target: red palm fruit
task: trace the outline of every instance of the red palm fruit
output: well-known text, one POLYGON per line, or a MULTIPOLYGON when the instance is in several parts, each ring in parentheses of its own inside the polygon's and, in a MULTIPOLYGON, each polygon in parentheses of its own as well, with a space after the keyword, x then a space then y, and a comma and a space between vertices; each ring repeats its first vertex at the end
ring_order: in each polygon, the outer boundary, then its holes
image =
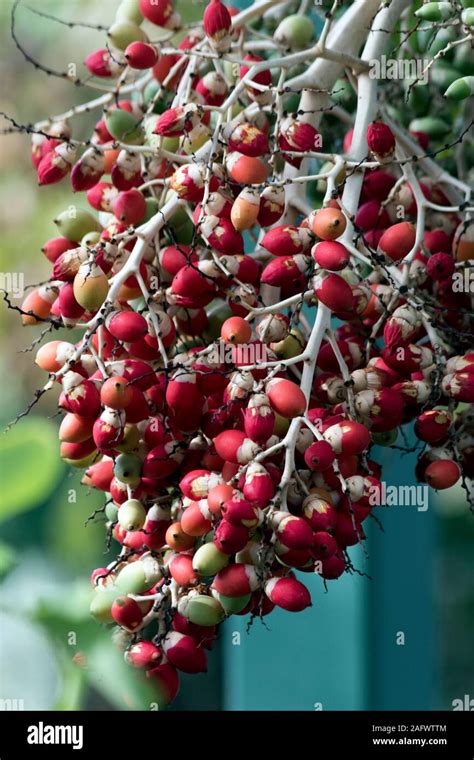
POLYGON ((166 379, 163 373, 155 373, 150 365, 146 362, 135 359, 126 359, 119 364, 115 365, 114 371, 122 376, 133 386, 140 390, 145 391, 158 382, 162 386, 164 391, 166 379))
POLYGON ((105 49, 100 49, 89 54, 86 58, 84 62, 90 73, 94 76, 105 78, 116 77, 122 70, 122 66, 114 59, 109 50, 105 49))
POLYGON ((183 615, 176 611, 173 616, 172 625, 173 630, 193 637, 199 644, 207 649, 212 649, 216 636, 216 626, 201 626, 191 622, 183 615))
POLYGON ((237 493, 235 493, 232 498, 224 503, 221 510, 222 514, 227 522, 237 527, 242 527, 249 529, 257 526, 260 521, 259 509, 237 493))
POLYGON ((142 193, 133 187, 132 189, 120 192, 114 201, 112 206, 112 210, 117 219, 127 225, 136 225, 142 221, 145 216, 147 207, 145 199, 142 193))
POLYGON ((313 286, 315 294, 319 301, 335 312, 350 311, 354 308, 354 296, 351 286, 339 275, 332 272, 328 273, 323 271, 313 277, 313 286))
POLYGON ((138 668, 148 668, 157 665, 161 659, 162 655, 161 651, 152 641, 143 640, 134 644, 126 651, 125 656, 127 663, 138 668))
POLYGON ((310 469, 316 472, 324 471, 325 470, 332 465, 335 459, 335 454, 330 444, 325 441, 317 441, 307 448, 304 454, 305 462, 310 469))
POLYGON ((425 231, 423 239, 423 245, 430 254, 434 254, 438 252, 451 253, 451 238, 443 229, 437 228, 435 229, 425 231))
MULTIPOLYGON (((206 167, 199 163, 183 164, 176 169, 171 178, 170 182, 170 186, 178 195, 182 199, 193 202, 198 202, 202 200, 204 193, 204 184, 206 173, 206 167)), ((214 183, 211 179, 210 190, 216 190, 218 182, 214 177, 214 183)))
POLYGON ((60 456, 64 459, 75 461, 80 460, 87 457, 95 451, 96 445, 92 437, 79 443, 74 443, 62 442, 60 446, 60 456))
POLYGON ((146 335, 148 331, 147 323, 144 317, 136 312, 131 311, 125 311, 115 312, 106 319, 106 326, 112 336, 118 340, 128 343, 133 343, 146 335))
POLYGON ((240 232, 250 229, 255 225, 258 217, 260 205, 260 198, 258 190, 254 188, 246 187, 241 190, 233 204, 231 214, 231 221, 235 229, 240 232))
POLYGON ((252 502, 258 507, 262 509, 266 507, 275 494, 275 484, 271 475, 265 467, 258 463, 254 462, 249 465, 245 473, 244 482, 242 488, 244 496, 252 502))
POLYGON ((123 410, 115 410, 106 407, 100 416, 95 422, 93 428, 93 435, 97 448, 101 451, 108 451, 114 448, 122 442, 124 434, 124 430, 125 420, 123 410))
POLYGON ((124 56, 129 66, 134 69, 141 70, 145 70, 153 67, 156 63, 158 59, 158 53, 156 48, 151 44, 141 41, 136 41, 129 44, 125 50, 124 56))
POLYGON ((363 187, 363 195, 369 199, 374 199, 380 202, 384 201, 388 196, 396 181, 396 177, 384 170, 376 170, 365 173, 363 187))
POLYGON ((275 256, 293 256, 301 253, 307 248, 311 241, 309 233, 303 228, 290 225, 280 225, 268 231, 264 236, 261 242, 262 247, 263 247, 275 256))
POLYGON ((233 555, 243 549, 247 543, 249 538, 249 531, 247 527, 235 525, 223 518, 215 530, 213 541, 218 550, 228 555, 233 555))
POLYGON ((261 282, 276 287, 280 287, 289 282, 301 285, 301 290, 306 286, 305 275, 308 271, 311 263, 310 257, 298 253, 296 256, 285 256, 279 257, 268 263, 262 273, 261 282))
POLYGON ((251 324, 239 316, 227 318, 221 328, 221 339, 226 343, 237 344, 246 343, 250 340, 252 332, 251 324))
POLYGON ((179 485, 184 496, 192 500, 198 500, 206 498, 211 490, 217 486, 222 482, 222 478, 217 474, 204 469, 197 469, 189 472, 182 478, 179 485))
POLYGON ((340 577, 344 573, 346 565, 343 554, 337 553, 328 558, 316 562, 315 569, 324 580, 334 580, 340 577), (320 569, 318 566, 318 562, 320 562, 320 569))
POLYGON ((54 264, 61 254, 68 250, 73 249, 77 247, 77 243, 73 242, 64 237, 58 237, 46 241, 42 247, 41 250, 49 261, 54 264))
POLYGON ((303 503, 303 517, 307 520, 314 531, 324 531, 331 530, 335 527, 337 520, 337 513, 334 507, 325 500, 314 494, 310 494, 303 503))
POLYGON ((285 206, 285 193, 283 188, 269 186, 264 189, 260 196, 260 205, 257 220, 261 227, 267 227, 273 225, 280 219, 284 212, 285 206))
POLYGON ((138 603, 130 597, 124 596, 118 596, 112 604, 111 612, 112 616, 116 623, 127 630, 132 631, 136 630, 142 623, 144 615, 138 603))
POLYGON ((233 497, 234 490, 232 486, 225 484, 220 484, 210 489, 207 498, 209 509, 213 515, 220 515, 223 506, 227 501, 233 497))
POLYGON ((231 41, 232 20, 229 12, 225 5, 219 0, 212 0, 206 7, 203 17, 203 28, 213 48, 218 52, 224 52, 228 51, 231 41))
POLYGON ((429 257, 427 265, 427 271, 429 275, 433 280, 438 281, 446 280, 451 277, 455 270, 455 263, 453 257, 448 253, 439 252, 432 255, 429 257))
POLYGON ((390 223, 390 218, 387 212, 378 201, 372 199, 360 205, 355 218, 355 226, 365 232, 374 229, 385 229, 390 223))
POLYGON ((179 137, 193 129, 197 125, 200 120, 200 113, 196 104, 192 103, 186 105, 173 107, 163 112, 158 119, 155 126, 154 133, 161 136, 172 137, 179 137))
POLYGON ((193 569, 192 556, 186 553, 179 553, 172 556, 167 566, 174 581, 180 586, 187 586, 192 585, 197 581, 198 577, 196 573, 193 569))
POLYGON ((341 512, 338 516, 336 525, 334 529, 334 536, 339 546, 344 548, 346 547, 355 545, 365 538, 365 534, 361 525, 355 518, 349 514, 341 512))
POLYGON ((189 246, 183 245, 179 245, 179 248, 174 246, 166 246, 160 250, 159 257, 160 266, 168 273, 174 275, 187 264, 192 263, 196 263, 198 259, 196 252, 189 246))
POLYGON ((218 572, 214 579, 212 586, 218 593, 231 598, 243 596, 256 590, 260 584, 255 566, 244 564, 233 564, 226 567, 218 572))
POLYGON ((148 405, 147 400, 143 392, 133 385, 130 385, 131 393, 131 398, 125 409, 126 421, 128 423, 137 423, 148 419, 150 413, 150 409, 148 405))
POLYGON ((178 521, 171 524, 166 531, 166 542, 170 548, 177 552, 181 552, 186 551, 193 547, 195 543, 195 537, 185 533, 179 521, 178 521))
POLYGON ((304 394, 298 385, 291 381, 279 378, 274 378, 267 383, 266 390, 271 406, 276 412, 287 419, 291 419, 304 413, 306 406, 306 399, 304 394))
POLYGON ((416 230, 414 225, 410 222, 405 221, 393 225, 384 232, 378 244, 378 252, 385 254, 391 261, 400 261, 411 251, 415 243, 416 235, 416 230))
POLYGON ((188 635, 180 633, 176 631, 172 631, 167 634, 162 643, 163 650, 170 663, 183 672, 188 673, 207 672, 207 658, 204 650, 194 638, 188 635))
POLYGON ((392 155, 395 149, 395 138, 389 126, 381 121, 373 121, 367 126, 366 136, 367 144, 370 151, 380 158, 384 158, 392 155))
POLYGON ((169 91, 173 91, 180 79, 185 66, 181 66, 177 72, 169 79, 169 75, 171 71, 180 59, 180 56, 173 54, 161 55, 152 70, 154 78, 169 91))
POLYGON ((102 404, 113 409, 123 409, 132 401, 132 389, 125 377, 115 376, 107 379, 103 384, 100 391, 100 398, 102 404))
POLYGON ((343 213, 339 210, 330 206, 317 210, 314 214, 311 221, 311 227, 313 232, 320 240, 327 241, 332 241, 341 236, 346 228, 346 219, 343 213))
MULTIPOLYGON (((259 102, 267 99, 267 93, 251 86, 252 81, 267 87, 271 86, 272 81, 271 76, 271 71, 266 67, 265 69, 253 75, 250 80, 246 79, 246 90, 249 96, 259 102)), ((240 65, 239 76, 241 80, 248 74, 253 65, 263 61, 264 59, 260 56, 248 53, 244 56, 244 60, 248 63, 240 65)))
POLYGON ((251 461, 259 451, 258 445, 254 442, 247 438, 244 432, 239 430, 225 430, 216 436, 213 440, 216 452, 221 458, 229 462, 237 464, 245 464, 251 461))
POLYGON ((314 535, 312 554, 315 559, 323 560, 335 555, 339 549, 337 542, 331 534, 325 531, 317 531, 314 535))
POLYGON ((93 418, 83 417, 75 414, 67 413, 60 426, 59 433, 59 439, 61 442, 76 443, 80 443, 91 438, 93 425, 94 421, 93 418))
POLYGON ((299 581, 292 577, 274 577, 267 581, 264 588, 266 596, 277 606, 287 611, 294 612, 299 612, 311 605, 311 597, 307 588, 299 581))
POLYGON ((205 399, 198 387, 196 383, 196 374, 188 372, 181 372, 168 382, 165 397, 170 411, 179 429, 193 429, 186 427, 186 416, 189 415, 189 423, 193 422, 196 417, 200 418, 204 404, 205 399), (184 422, 185 428, 181 427, 184 422))
POLYGON ((114 186, 121 191, 125 191, 142 184, 143 180, 141 173, 141 165, 139 156, 136 154, 132 154, 124 150, 119 151, 109 151, 111 160, 109 166, 107 166, 108 157, 106 154, 106 173, 110 174, 114 186))
POLYGON ((310 252, 318 265, 324 269, 332 271, 338 271, 346 267, 350 259, 350 255, 345 246, 335 241, 325 241, 316 244, 310 252))
POLYGON ((461 470, 458 464, 452 460, 448 459, 440 459, 430 463, 426 468, 424 474, 424 480, 433 488, 437 490, 443 490, 451 487, 456 484, 461 476, 461 470))
POLYGON ((203 308, 193 309, 185 309, 183 308, 178 311, 175 318, 181 333, 193 336, 201 335, 208 326, 209 322, 208 316, 203 308))
POLYGON ((75 348, 73 344, 66 341, 56 340, 47 343, 40 347, 36 355, 35 362, 40 368, 50 373, 58 372, 63 367, 65 363, 70 361, 75 352, 75 348))
POLYGON ((256 442, 263 444, 269 439, 273 432, 275 421, 275 414, 270 405, 269 398, 264 394, 256 394, 250 398, 247 408, 243 411, 244 423, 244 429, 247 437, 256 442))
POLYGON ((74 192, 89 190, 99 182, 105 170, 105 160, 103 154, 94 148, 90 148, 83 154, 81 158, 74 166, 71 173, 71 182, 74 192))
POLYGON ((139 8, 142 15, 154 24, 158 26, 166 26, 166 24, 173 12, 173 5, 172 0, 139 0, 139 8))
POLYGON ((278 143, 279 147, 282 152, 282 156, 287 163, 297 168, 301 165, 303 157, 287 155, 284 151, 297 152, 304 153, 317 150, 321 147, 320 134, 311 124, 299 121, 291 115, 282 120, 278 137, 278 143))
POLYGON ((81 481, 83 484, 106 492, 110 490, 111 483, 113 476, 113 466, 114 464, 112 459, 105 458, 91 465, 86 471, 81 481))
POLYGON ((60 181, 70 172, 75 159, 76 149, 71 145, 65 142, 60 142, 45 153, 38 164, 37 171, 38 181, 39 185, 47 185, 56 183, 60 181))
POLYGON ((182 453, 177 446, 177 442, 172 439, 168 436, 168 440, 154 447, 146 456, 143 465, 142 472, 142 476, 146 478, 159 479, 166 478, 178 469, 183 457, 182 453))
POLYGON ((66 326, 74 326, 84 313, 85 310, 77 301, 74 294, 74 289, 72 284, 68 282, 61 287, 58 298, 54 305, 55 312, 62 318, 63 322, 66 326))
POLYGON ((422 413, 416 420, 414 430, 418 438, 431 444, 439 444, 444 442, 447 438, 448 432, 452 422, 452 418, 447 411, 433 409, 422 413))
POLYGON ((181 517, 181 525, 185 533, 192 536, 204 536, 211 528, 211 514, 207 506, 206 502, 203 500, 199 502, 194 502, 187 506, 181 517))
POLYGON ((268 164, 258 157, 253 157, 241 154, 236 151, 228 153, 226 161, 226 167, 230 176, 236 183, 246 185, 260 184, 264 183, 267 179, 270 169, 268 164))
POLYGON ((474 403, 474 373, 467 371, 463 372, 457 372, 445 375, 442 381, 442 388, 444 393, 450 397, 462 402, 470 403, 474 403))
POLYGON ((361 454, 369 447, 371 438, 370 434, 366 427, 360 423, 352 420, 348 420, 330 426, 323 432, 323 436, 337 454, 361 454))
POLYGON ((229 149, 250 157, 259 157, 269 152, 269 148, 268 137, 264 132, 254 125, 248 122, 244 122, 230 128, 232 131, 228 135, 224 131, 224 137, 227 137, 229 149))
POLYGON ((86 192, 87 201, 91 207, 99 211, 112 212, 112 207, 119 193, 116 187, 109 182, 100 181, 86 192))
POLYGON ((210 71, 203 76, 197 83, 194 90, 201 95, 206 105, 213 106, 219 106, 223 103, 228 92, 226 81, 217 71, 210 71))
POLYGON ((63 378, 63 391, 60 396, 59 402, 59 406, 66 411, 88 417, 96 417, 100 410, 100 395, 94 383, 73 372, 67 372, 63 378))
POLYGON ((213 298, 216 292, 216 288, 214 282, 210 278, 206 276, 198 269, 191 266, 187 265, 180 269, 174 277, 171 286, 172 293, 180 297, 180 299, 187 302, 181 305, 198 308, 207 305, 213 298))
POLYGON ((230 255, 242 255, 244 252, 244 241, 241 233, 234 229, 232 222, 224 217, 207 216, 200 222, 199 229, 200 233, 209 245, 220 253, 230 255))
POLYGON ((21 306, 22 312, 22 324, 26 326, 36 325, 50 316, 52 306, 58 295, 58 291, 57 287, 47 285, 43 285, 31 291, 26 297, 21 306))
POLYGON ((176 697, 179 691, 180 682, 178 673, 175 667, 169 663, 165 663, 151 668, 146 671, 147 677, 151 678, 154 685, 158 692, 159 706, 165 706, 171 703, 176 697))
POLYGON ((274 512, 271 517, 269 523, 274 528, 277 541, 290 549, 302 550, 310 548, 313 540, 313 532, 309 524, 303 518, 292 515, 285 512, 274 512))

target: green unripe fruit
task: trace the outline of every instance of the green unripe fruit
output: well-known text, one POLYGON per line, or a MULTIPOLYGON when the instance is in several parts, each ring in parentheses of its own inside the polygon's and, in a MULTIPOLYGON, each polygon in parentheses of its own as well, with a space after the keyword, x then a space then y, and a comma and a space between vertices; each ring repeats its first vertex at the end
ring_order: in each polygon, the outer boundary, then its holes
POLYGON ((124 435, 123 439, 121 443, 115 446, 117 450, 124 453, 128 453, 136 450, 138 447, 140 439, 140 433, 136 425, 130 423, 125 425, 124 431, 124 435))
POLYGON ((229 561, 229 557, 218 549, 212 541, 208 543, 204 543, 196 552, 193 557, 193 569, 202 576, 213 576, 216 574, 227 565, 229 561))
POLYGON ((135 115, 123 109, 118 108, 108 111, 105 116, 105 122, 107 129, 114 139, 131 144, 137 144, 143 142, 143 133, 139 121, 135 115))
POLYGON ((81 246, 86 248, 89 247, 94 247, 100 240, 100 233, 97 231, 91 231, 84 236, 81 241, 81 246))
POLYGON ((225 618, 225 613, 221 604, 214 598, 210 596, 200 595, 193 595, 182 599, 178 607, 178 611, 186 617, 191 622, 203 626, 211 626, 219 624, 225 618))
POLYGON ((211 342, 219 338, 221 332, 221 328, 226 319, 234 315, 229 306, 221 300, 215 299, 206 307, 206 311, 209 321, 204 334, 205 339, 211 342))
POLYGON ((177 243, 184 245, 188 245, 192 242, 194 234, 194 224, 188 216, 183 208, 180 207, 168 221, 168 227, 171 228, 174 233, 177 243))
POLYGON ((213 590, 213 595, 219 602, 223 608, 227 616, 238 613, 245 608, 251 598, 251 594, 250 593, 246 595, 238 597, 227 597, 213 590))
POLYGON ((474 26, 474 8, 467 8, 462 12, 461 17, 461 19, 463 23, 467 26, 474 26))
MULTIPOLYGON (((118 521, 122 528, 127 531, 135 531, 140 530, 144 526, 146 518, 146 511, 142 503, 135 499, 129 499, 120 506, 118 512, 118 521)), ((124 457, 129 455, 120 455, 124 457)))
POLYGON ((115 523, 118 518, 118 507, 114 502, 110 502, 106 504, 105 511, 106 516, 108 521, 115 523))
POLYGON ((350 83, 345 79, 338 79, 334 85, 331 92, 331 99, 338 104, 342 106, 351 108, 355 105, 357 97, 350 83))
MULTIPOLYGON (((148 106, 155 97, 157 92, 162 89, 160 83, 156 80, 151 80, 146 86, 143 93, 144 102, 148 106)), ((162 113, 170 107, 171 102, 165 90, 155 102, 152 113, 158 115, 162 113)))
POLYGON ((132 593, 139 594, 148 590, 158 582, 162 577, 157 560, 153 558, 151 554, 145 554, 138 560, 125 565, 120 571, 116 580, 116 586, 121 593, 128 594, 132 593))
POLYGON ((85 235, 91 232, 100 232, 102 229, 97 219, 89 212, 72 206, 59 214, 54 221, 61 235, 72 241, 80 242, 85 235))
POLYGON ((390 430, 389 431, 376 433, 372 433, 372 438, 373 442, 377 445, 384 446, 389 446, 393 445, 396 441, 398 437, 398 429, 390 430))
POLYGON ((455 48, 454 61, 455 66, 461 74, 468 75, 472 75, 474 71, 473 57, 471 44, 467 41, 455 48))
POLYGON ((147 37, 144 31, 137 25, 130 21, 125 21, 117 21, 109 28, 108 37, 113 46, 121 50, 125 50, 131 42, 140 41, 146 41, 147 37))
POLYGON ((449 2, 429 2, 421 6, 414 14, 416 17, 426 21, 437 22, 445 20, 451 17, 454 11, 452 4, 449 2))
POLYGON ((451 126, 441 118, 428 116, 423 118, 414 119, 410 124, 410 131, 417 132, 426 132, 431 138, 438 139, 443 137, 451 130, 451 126))
POLYGON ((461 4, 464 8, 474 8, 474 0, 460 0, 461 4))
POLYGON ((209 128, 202 124, 198 124, 195 128, 188 133, 183 141, 183 149, 186 154, 189 155, 196 152, 208 142, 211 136, 209 128))
POLYGON ((146 198, 146 210, 145 215, 142 221, 142 224, 147 222, 154 216, 155 216, 159 209, 159 205, 158 201, 154 198, 146 198))
POLYGON ((139 483, 141 475, 142 463, 139 457, 135 454, 126 452, 118 455, 115 461, 113 470, 115 477, 121 482, 132 486, 136 486, 139 483))
POLYGON ((275 423, 274 427, 273 434, 279 437, 284 437, 288 431, 290 423, 288 419, 283 418, 282 416, 275 412, 275 423))
POLYGON ((444 93, 446 97, 449 97, 455 100, 463 100, 465 99, 474 93, 474 76, 465 76, 467 77, 460 78, 453 82, 444 93))
POLYGON ((109 589, 105 590, 101 589, 95 591, 90 606, 90 614, 100 623, 105 624, 109 624, 114 622, 111 612, 112 606, 119 592, 109 589))
POLYGON ((303 334, 296 328, 292 328, 289 334, 282 340, 278 342, 270 344, 271 349, 280 358, 285 359, 289 359, 299 355, 303 352, 306 344, 303 334))
POLYGON ((137 25, 141 24, 143 20, 143 17, 140 11, 139 4, 139 0, 122 0, 116 12, 116 21, 127 21, 137 25))
POLYGON ((306 48, 310 43, 314 36, 314 24, 308 16, 300 14, 295 14, 287 17, 279 24, 274 34, 274 39, 279 43, 288 47, 298 49, 306 48))

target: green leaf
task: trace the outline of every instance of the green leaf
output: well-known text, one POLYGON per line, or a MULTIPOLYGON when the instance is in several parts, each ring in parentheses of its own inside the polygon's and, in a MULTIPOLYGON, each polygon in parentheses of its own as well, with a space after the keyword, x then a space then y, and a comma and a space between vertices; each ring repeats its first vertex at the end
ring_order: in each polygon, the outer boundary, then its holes
POLYGON ((64 467, 59 457, 57 431, 53 423, 39 418, 31 417, 21 421, 0 438, 0 470, 2 474, 2 492, 0 502, 0 521, 29 510, 41 504, 51 495, 60 479, 64 467))

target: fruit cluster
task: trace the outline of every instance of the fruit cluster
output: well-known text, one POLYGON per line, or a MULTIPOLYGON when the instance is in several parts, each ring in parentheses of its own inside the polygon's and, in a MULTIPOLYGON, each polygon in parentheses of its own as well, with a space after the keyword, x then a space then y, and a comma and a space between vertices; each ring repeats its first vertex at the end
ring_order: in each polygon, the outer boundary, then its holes
POLYGON ((30 292, 22 306, 24 324, 83 329, 79 340, 52 339, 37 350, 36 364, 50 375, 46 389, 57 387, 63 417, 59 431, 61 458, 84 471, 83 483, 106 493, 108 528, 121 549, 116 561, 92 572, 92 614, 100 623, 115 624, 126 632, 126 660, 155 681, 165 703, 178 692, 178 672, 201 673, 221 620, 230 615, 267 616, 275 607, 297 613, 312 604, 303 574, 316 573, 326 583, 353 569, 346 549, 364 540, 364 525, 380 500, 382 469, 372 457, 372 445, 395 445, 400 428, 412 422, 421 447, 417 477, 438 490, 473 477, 474 352, 469 351, 471 294, 454 291, 453 279, 474 256, 473 227, 457 194, 464 183, 437 182, 426 156, 416 173, 403 151, 422 151, 432 138, 422 130, 398 130, 374 112, 340 137, 331 137, 330 107, 324 155, 317 111, 300 107, 308 93, 282 85, 282 72, 309 59, 316 31, 309 15, 290 15, 275 26, 271 55, 248 21, 246 14, 211 0, 200 23, 184 32, 171 0, 122 0, 104 48, 88 55, 85 65, 94 77, 116 81, 90 141, 75 140, 69 119, 53 120, 34 134, 32 156, 41 186, 69 180, 75 193, 84 191, 89 209, 70 206, 54 219, 59 234, 45 243, 42 250, 52 266, 51 280, 30 292), (306 179, 318 181, 318 197, 300 195, 302 163, 321 167, 306 179), (163 35, 155 45, 153 28, 163 35))

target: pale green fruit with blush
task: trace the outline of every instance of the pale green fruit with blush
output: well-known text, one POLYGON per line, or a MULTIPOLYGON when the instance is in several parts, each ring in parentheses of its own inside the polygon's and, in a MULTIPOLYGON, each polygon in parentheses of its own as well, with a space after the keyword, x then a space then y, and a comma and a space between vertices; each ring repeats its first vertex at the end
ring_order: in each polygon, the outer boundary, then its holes
POLYGON ((314 37, 314 26, 312 21, 308 16, 301 14, 293 14, 283 19, 278 26, 274 34, 274 39, 280 44, 293 49, 303 49, 309 46, 314 37))
POLYGON ((142 466, 142 461, 136 454, 128 452, 126 453, 121 453, 116 457, 113 470, 115 477, 122 483, 135 487, 140 481, 142 466))
POLYGON ((181 600, 178 606, 178 611, 186 617, 191 622, 203 626, 211 626, 219 624, 225 617, 224 609, 217 599, 211 596, 197 594, 199 595, 188 596, 181 600))
POLYGON ((147 36, 143 30, 136 24, 131 21, 120 20, 113 23, 109 29, 107 35, 112 45, 120 50, 125 50, 132 42, 139 41, 147 41, 147 36))
POLYGON ((97 231, 91 231, 84 236, 81 241, 81 246, 87 248, 87 247, 91 248, 95 246, 99 243, 100 239, 100 233, 97 231))
POLYGON ((120 525, 124 530, 133 532, 142 529, 146 520, 146 511, 142 503, 136 499, 129 499, 120 506, 118 510, 118 520, 120 525))
POLYGON ((144 554, 139 560, 133 561, 126 565, 120 570, 116 579, 116 586, 122 594, 139 594, 148 590, 158 582, 162 578, 158 561, 149 554, 144 554))
POLYGON ((90 606, 90 613, 98 623, 109 624, 114 622, 111 612, 112 605, 119 594, 118 590, 104 589, 95 589, 90 606))
POLYGON ((116 108, 108 111, 105 116, 105 121, 106 127, 110 134, 117 140, 131 144, 138 144, 143 142, 143 132, 140 125, 140 120, 132 113, 121 108, 116 108))
POLYGON ((226 567, 229 561, 229 557, 218 549, 212 541, 211 542, 202 544, 193 556, 193 568, 200 576, 213 576, 226 567))
POLYGON ((213 597, 218 600, 227 616, 241 612, 247 605, 251 599, 251 595, 250 593, 243 596, 235 597, 227 597, 214 590, 212 591, 213 597))
POLYGON ((275 422, 274 427, 273 434, 281 438, 285 436, 288 431, 290 425, 290 421, 284 418, 276 412, 275 415, 275 422))
POLYGON ((91 232, 100 232, 102 229, 97 219, 88 211, 72 206, 59 214, 54 220, 54 222, 62 236, 77 242, 81 241, 84 236, 91 232))
POLYGON ((306 344, 303 334, 296 328, 292 328, 287 336, 282 340, 278 342, 270 344, 270 348, 279 358, 286 359, 294 358, 303 352, 306 344))
POLYGON ((107 520, 113 523, 117 522, 118 516, 118 506, 113 502, 107 502, 105 509, 105 513, 107 520))
POLYGON ((140 440, 140 433, 136 425, 129 423, 125 425, 124 431, 124 435, 121 443, 115 446, 115 449, 123 453, 128 453, 134 451, 138 448, 140 440))
POLYGON ((139 4, 139 0, 122 0, 116 12, 116 21, 122 21, 130 22, 138 26, 143 22, 143 16, 140 11, 139 4))

